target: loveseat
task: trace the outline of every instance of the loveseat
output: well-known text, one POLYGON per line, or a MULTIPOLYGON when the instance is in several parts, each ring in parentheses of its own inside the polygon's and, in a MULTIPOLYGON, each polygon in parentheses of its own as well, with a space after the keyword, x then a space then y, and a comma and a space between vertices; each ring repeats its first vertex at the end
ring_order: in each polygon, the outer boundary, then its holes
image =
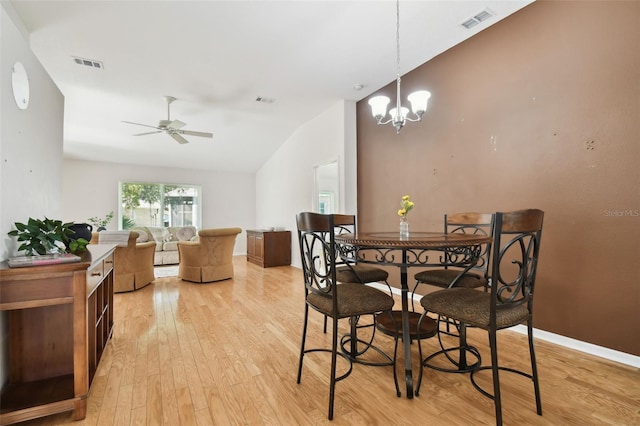
POLYGON ((156 246, 154 256, 154 265, 158 265, 179 264, 179 257, 177 245, 178 241, 198 241, 197 229, 193 226, 180 226, 178 227, 134 227, 130 229, 139 233, 137 241, 139 243, 150 241, 156 242, 156 246))

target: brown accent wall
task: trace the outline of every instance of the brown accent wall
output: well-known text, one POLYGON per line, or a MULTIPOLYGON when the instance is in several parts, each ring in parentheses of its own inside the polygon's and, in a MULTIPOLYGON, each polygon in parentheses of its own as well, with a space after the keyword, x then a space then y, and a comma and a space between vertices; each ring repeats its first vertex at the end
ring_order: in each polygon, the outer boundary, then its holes
MULTIPOLYGON (((428 111, 421 123, 409 123, 398 136, 392 126, 376 127, 365 99, 357 104, 358 138, 358 218, 360 231, 398 229, 397 211, 401 195, 410 194, 416 205, 409 217, 412 230, 441 230, 444 212, 475 211, 505 211, 527 208, 543 208, 545 217, 536 294, 534 327, 547 331, 640 356, 640 138, 640 1, 569 2, 538 1, 428 62, 402 78, 403 96, 421 87, 433 92, 428 111)), ((395 99, 395 86, 391 84, 377 92, 395 99)))

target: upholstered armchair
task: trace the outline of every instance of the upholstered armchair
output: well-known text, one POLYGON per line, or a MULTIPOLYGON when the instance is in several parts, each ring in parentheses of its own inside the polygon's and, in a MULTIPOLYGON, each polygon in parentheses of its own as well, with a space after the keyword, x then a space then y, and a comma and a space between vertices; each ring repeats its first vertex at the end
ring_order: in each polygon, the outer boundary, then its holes
POLYGON ((242 228, 221 228, 217 229, 203 229, 198 232, 199 241, 178 241, 179 263, 179 270, 178 277, 184 280, 200 283, 217 281, 232 278, 234 273, 232 258, 237 235, 242 232, 242 228))
POLYGON ((114 256, 114 292, 126 292, 141 289, 155 280, 154 269, 154 262, 155 242, 135 243, 139 236, 138 232, 132 231, 103 231, 92 235, 91 243, 110 244, 116 244, 114 256))

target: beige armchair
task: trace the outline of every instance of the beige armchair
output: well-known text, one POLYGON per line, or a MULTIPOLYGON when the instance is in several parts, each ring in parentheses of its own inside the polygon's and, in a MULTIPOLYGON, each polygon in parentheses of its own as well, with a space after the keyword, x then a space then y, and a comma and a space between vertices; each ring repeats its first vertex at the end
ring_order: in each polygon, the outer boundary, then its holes
POLYGON ((116 244, 114 256, 114 292, 126 292, 141 289, 155 280, 154 269, 154 262, 155 242, 135 243, 139 236, 138 232, 132 231, 103 231, 92 237, 91 243, 97 242, 103 244, 116 244))
POLYGON ((184 280, 200 283, 217 281, 232 278, 234 273, 232 258, 237 235, 242 232, 242 228, 221 228, 217 229, 203 229, 198 232, 199 242, 183 241, 178 241, 179 263, 179 270, 178 277, 184 280))

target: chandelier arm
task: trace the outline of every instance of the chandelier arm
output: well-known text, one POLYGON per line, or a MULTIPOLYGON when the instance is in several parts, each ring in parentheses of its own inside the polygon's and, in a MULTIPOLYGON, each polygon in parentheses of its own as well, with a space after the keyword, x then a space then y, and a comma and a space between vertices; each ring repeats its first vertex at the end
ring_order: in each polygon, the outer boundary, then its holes
POLYGON ((385 125, 390 123, 395 119, 392 117, 384 121, 383 120, 384 117, 379 117, 381 118, 376 118, 376 121, 377 125, 385 125))
POLYGON ((417 122, 421 121, 422 117, 422 115, 413 114, 415 115, 415 118, 412 118, 408 116, 406 117, 405 118, 406 121, 415 122, 417 122))

